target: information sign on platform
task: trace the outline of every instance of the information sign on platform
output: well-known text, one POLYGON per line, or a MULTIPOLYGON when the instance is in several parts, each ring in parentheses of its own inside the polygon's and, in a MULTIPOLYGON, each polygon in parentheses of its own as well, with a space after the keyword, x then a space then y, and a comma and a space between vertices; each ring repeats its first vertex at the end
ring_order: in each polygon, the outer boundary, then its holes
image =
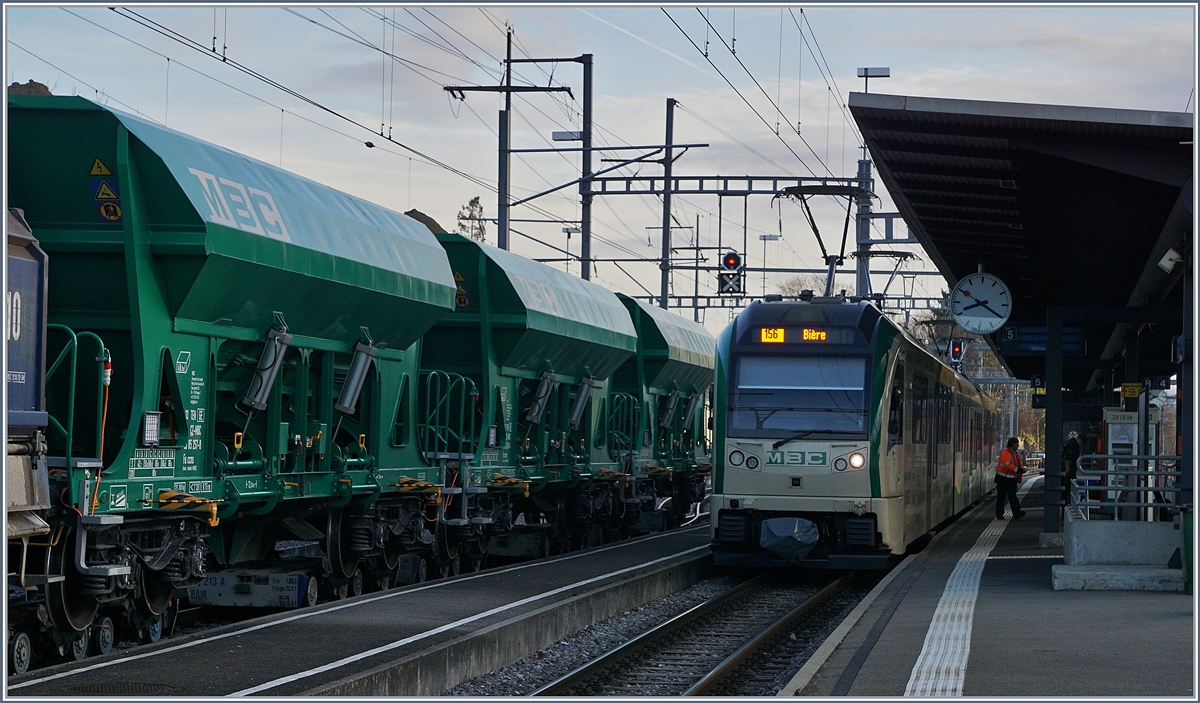
MULTIPOLYGON (((1002 355, 1017 356, 1044 356, 1047 351, 1047 331, 1045 325, 1027 324, 1012 324, 1004 326, 995 334, 1002 355)), ((1086 356, 1086 340, 1081 326, 1063 326, 1062 331, 1062 356, 1086 356)))

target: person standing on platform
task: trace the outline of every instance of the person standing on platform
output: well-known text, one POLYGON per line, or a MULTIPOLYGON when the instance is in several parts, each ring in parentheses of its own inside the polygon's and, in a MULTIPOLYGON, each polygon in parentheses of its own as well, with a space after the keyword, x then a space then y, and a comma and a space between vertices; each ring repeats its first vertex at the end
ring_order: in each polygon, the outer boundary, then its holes
POLYGON ((1026 514, 1021 508, 1017 492, 1018 487, 1023 474, 1023 463, 1018 451, 1019 439, 1013 437, 1008 439, 1006 448, 1000 453, 995 479, 997 489, 996 520, 1004 520, 1004 510, 1006 498, 1010 506, 1014 519, 1019 519, 1026 514))
POLYGON ((1075 431, 1069 431, 1067 439, 1060 451, 1062 466, 1060 477, 1062 488, 1060 496, 1060 504, 1064 506, 1069 504, 1070 481, 1074 480, 1077 475, 1077 460, 1081 454, 1082 447, 1080 434, 1075 431))

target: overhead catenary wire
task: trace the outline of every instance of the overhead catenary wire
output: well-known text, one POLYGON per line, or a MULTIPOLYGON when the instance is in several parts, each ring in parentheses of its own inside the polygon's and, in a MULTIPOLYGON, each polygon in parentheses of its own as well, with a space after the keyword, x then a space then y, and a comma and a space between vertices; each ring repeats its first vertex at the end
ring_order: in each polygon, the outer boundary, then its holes
MULTIPOLYGON (((357 139, 351 135, 343 131, 334 129, 326 125, 324 125, 319 122, 313 120, 300 114, 274 104, 268 101, 264 100, 258 96, 240 89, 230 84, 215 78, 203 72, 188 66, 184 66, 185 69, 198 74, 198 75, 202 75, 220 84, 235 90, 240 93, 248 96, 254 99, 262 102, 263 104, 270 105, 276 109, 279 109, 281 113, 281 116, 290 113, 299 117, 306 122, 323 128, 333 132, 342 136, 346 138, 352 139, 357 142, 361 143, 361 140, 357 139)), ((419 162, 434 166, 441 168, 445 168, 445 165, 437 162, 436 160, 430 160, 426 158, 418 152, 403 144, 397 143, 395 145, 404 150, 417 155, 417 159, 419 162)), ((327 107, 321 106, 314 101, 309 104, 320 109, 323 109, 331 115, 339 119, 345 119, 342 115, 335 110, 327 107)), ((475 178, 475 182, 480 184, 488 188, 493 181, 477 176, 475 178)), ((621 232, 606 225, 602 225, 604 229, 609 230, 616 232, 623 238, 634 233, 629 232, 621 232)), ((376 147, 381 149, 379 150, 385 151, 391 154, 402 156, 404 158, 413 158, 403 154, 391 150, 382 148, 382 144, 376 147)), ((236 69, 254 77, 258 80, 270 83, 269 80, 264 80, 241 68, 237 65, 233 65, 236 69)), ((130 106, 128 106, 124 103, 122 103, 118 100, 117 102, 123 105, 126 105, 127 108, 134 112, 141 114, 139 110, 130 106)), ((359 124, 353 120, 346 119, 345 121, 351 122, 353 124, 361 128, 370 129, 360 124, 359 124)), ((419 76, 422 72, 418 69, 424 69, 429 67, 423 66, 414 63, 417 68, 416 72, 417 72, 419 76)), ((603 128, 602 126, 597 125, 597 130, 603 130, 607 134, 614 136, 612 132, 603 128)), ((388 65, 392 75, 394 75, 394 63, 389 61, 388 65)), ((611 241, 604 237, 597 237, 597 241, 601 241, 606 242, 611 241)), ((207 47, 201 47, 207 51, 201 53, 212 54, 212 50, 207 47)), ((629 229, 628 223, 622 220, 621 225, 628 229, 629 229)), ((599 145, 594 148, 598 151, 603 150, 603 145, 599 145)), ((176 61, 173 58, 162 55, 166 60, 171 61, 176 61)), ((396 30, 390 28, 389 31, 394 38, 396 30)), ((395 61, 400 63, 404 65, 400 57, 395 57, 395 61)), ((308 20, 314 24, 321 24, 318 22, 314 22, 309 18, 305 18, 307 22, 308 20)), ((538 111, 544 116, 549 117, 547 114, 539 109, 538 111)), ((225 63, 237 64, 239 62, 232 62, 226 59, 225 63)), ((623 248, 624 250, 633 254, 634 252, 627 248, 623 248)), ((284 88, 278 85, 271 86, 283 90, 284 88)), ((435 82, 427 76, 422 76, 431 82, 435 82)), ((175 41, 179 42, 179 39, 173 37, 169 37, 175 41)), ((390 55, 394 56, 394 52, 385 52, 390 55)), ((128 41, 133 41, 125 37, 122 36, 122 38, 128 41)), ((350 35, 352 38, 355 34, 351 31, 350 35)), ((376 133, 375 130, 370 130, 373 134, 376 133)), ((681 200, 681 204, 684 204, 686 201, 681 200)), ((552 72, 552 73, 546 75, 557 75, 552 72)), ((329 16, 329 13, 323 13, 327 16, 329 16)), ((636 241, 636 235, 632 238, 636 241)), ((462 175, 462 172, 455 175, 462 175)), ((119 16, 124 16, 120 14, 122 13, 118 13, 119 16)), ((336 24, 342 24, 340 21, 336 24)), ((691 206, 691 203, 686 203, 690 206, 691 206)), ((536 105, 532 106, 537 109, 536 105)), ((445 37, 449 37, 448 33, 445 37)), ((479 115, 475 115, 477 119, 479 115)), ((528 120, 526 117, 526 121, 528 124, 528 120)), ((490 187, 494 189, 494 185, 490 187)), ((570 200, 569 198, 565 198, 566 200, 570 200)), ((542 141, 545 141, 544 136, 542 141)), ((526 116, 520 115, 524 118, 526 116)), ((188 47, 191 48, 196 48, 194 47, 188 47)), ((342 25, 343 27, 346 25, 342 25)), ((532 123, 530 126, 532 127, 532 123)), ((611 206, 607 206, 611 208, 611 206)), ((87 21, 91 20, 84 20, 87 21)))
POLYGON ((810 35, 817 46, 817 50, 815 54, 799 22, 791 8, 787 8, 800 34, 803 46, 808 49, 821 76, 829 89, 834 91, 838 97, 838 105, 844 119, 849 123, 855 134, 859 148, 864 145, 856 124, 848 113, 848 108, 840 98, 840 91, 830 69, 828 76, 826 72, 828 65, 826 61, 823 69, 822 64, 824 57, 807 16, 801 8, 801 14, 804 18, 804 24, 808 26, 810 35), (819 60, 817 53, 822 54, 819 60))
POLYGON ((6 39, 7 43, 17 48, 58 71, 70 77, 85 86, 92 89, 98 96, 102 95, 107 99, 111 100, 131 110, 140 116, 153 121, 158 123, 158 121, 134 107, 123 102, 100 89, 54 64, 48 60, 10 39, 6 39))
POLYGON ((745 149, 752 154, 756 156, 785 174, 791 176, 795 175, 791 170, 779 164, 775 161, 727 131, 708 120, 693 110, 688 109, 677 103, 675 108, 689 114, 709 127, 719 132, 724 136, 745 149))
MULTIPOLYGON (((721 70, 715 65, 709 57, 705 57, 706 61, 712 66, 725 81, 768 129, 774 134, 774 131, 770 124, 746 98, 721 70)), ((697 44, 664 8, 660 8, 662 11, 698 52, 704 53, 697 44)), ((775 135, 810 174, 815 175, 815 173, 802 158, 779 134, 775 135)))
MULTIPOLYGON (((341 113, 227 57, 219 57, 218 60, 287 94, 320 110, 372 133, 377 134, 374 130, 358 121, 341 113)), ((112 8, 112 11, 162 35, 207 55, 211 55, 205 47, 169 28, 126 8, 112 8)), ((430 163, 462 177, 483 187, 489 187, 482 179, 445 163, 406 144, 397 141, 388 136, 378 135, 383 139, 426 160, 430 163)))
MULTIPOLYGON (((381 48, 374 45, 371 41, 367 40, 357 33, 347 28, 354 36, 353 38, 326 26, 309 18, 303 16, 298 13, 292 12, 298 16, 326 29, 342 37, 353 40, 362 45, 387 55, 388 53, 381 48)), ((522 157, 518 156, 518 159, 532 171, 545 181, 548 185, 552 185, 550 181, 535 168, 531 165, 522 157)), ((495 130, 485 121, 468 105, 468 110, 490 131, 494 134, 496 134, 495 130)), ((552 216, 551 214, 544 210, 535 206, 531 206, 534 211, 547 216, 552 216)), ((534 127, 523 114, 516 110, 513 110, 532 128, 534 127)), ((558 196, 573 203, 575 202, 564 194, 558 194, 558 196)), ((372 17, 386 19, 385 15, 373 14, 372 17)), ((560 154, 561 157, 569 163, 571 163, 569 159, 564 155, 560 154)), ((548 119, 552 119, 543 112, 539 110, 548 119)), ((600 238, 601 241, 609 242, 606 239, 600 238)), ((495 191, 495 186, 491 186, 491 190, 495 191)), ((542 137, 546 144, 551 144, 547 141, 542 137)), ((338 21, 338 23, 345 27, 345 25, 338 21)), ((538 132, 540 137, 540 132, 538 132)))
MULTIPOLYGON (((770 96, 762 86, 758 80, 744 63, 736 54, 732 46, 726 43, 719 31, 714 27, 712 27, 714 33, 725 47, 729 50, 733 57, 755 84, 766 99, 772 106, 775 110, 778 116, 786 118, 782 110, 778 104, 770 98, 770 96)), ((825 161, 821 161, 820 157, 799 131, 796 131, 797 135, 813 155, 821 164, 825 168, 827 173, 832 173, 825 161)), ((778 138, 783 141, 782 137, 779 133, 778 126, 778 120, 776 125, 775 133, 778 138)), ((707 17, 705 19, 706 23, 708 23, 707 17)), ((704 17, 702 12, 700 17, 704 17)), ((808 168, 807 163, 804 168, 808 168)), ((804 163, 802 159, 800 163, 804 163)), ((813 172, 809 169, 811 174, 813 172)), ((749 105, 748 101, 745 102, 749 105)), ((797 156, 798 160, 799 156, 797 156)))

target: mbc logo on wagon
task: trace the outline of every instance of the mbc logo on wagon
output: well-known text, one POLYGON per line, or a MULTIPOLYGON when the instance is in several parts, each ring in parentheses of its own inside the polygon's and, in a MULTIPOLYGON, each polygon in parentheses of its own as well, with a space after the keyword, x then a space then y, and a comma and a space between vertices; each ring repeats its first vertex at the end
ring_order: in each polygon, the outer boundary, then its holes
POLYGON ((271 193, 193 168, 187 170, 199 179, 204 199, 210 211, 210 220, 215 223, 287 242, 292 241, 271 193))

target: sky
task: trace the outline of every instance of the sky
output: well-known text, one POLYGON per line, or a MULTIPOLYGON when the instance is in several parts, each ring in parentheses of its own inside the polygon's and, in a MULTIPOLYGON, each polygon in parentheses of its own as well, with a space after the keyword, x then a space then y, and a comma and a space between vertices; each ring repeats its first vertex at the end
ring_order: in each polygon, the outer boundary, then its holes
MULTIPOLYGON (((1195 112, 1196 5, 938 6, 565 6, 333 5, 104 7, 5 4, 5 84, 37 80, 61 95, 75 94, 136 114, 401 212, 416 208, 453 230, 461 207, 478 195, 488 218, 496 214, 498 93, 470 92, 458 101, 443 86, 499 84, 507 25, 514 30, 514 57, 561 58, 593 54, 596 145, 658 145, 665 139, 666 100, 675 97, 674 141, 709 145, 690 149, 673 163, 675 175, 854 176, 862 143, 844 103, 864 86, 857 67, 889 66, 891 78, 872 80, 869 91, 931 97, 1195 112), (235 63, 273 82, 235 69, 235 63)), ((715 266, 720 247, 744 249, 747 266, 821 267, 818 244, 796 204, 760 196, 744 199, 694 195, 673 197, 673 246, 703 246, 704 265, 715 266)), ((628 261, 660 257, 662 205, 654 196, 596 196, 593 213, 595 282, 632 295, 659 293, 658 262, 628 261)), ((514 96, 513 147, 527 149, 574 145, 550 140, 551 132, 579 130, 583 73, 576 62, 516 64, 513 85, 569 86, 573 94, 540 92, 514 96)), ((581 170, 578 152, 517 154, 513 159, 512 198, 516 200, 574 180, 581 170)), ((514 222, 510 249, 578 274, 579 261, 562 262, 564 249, 579 256, 579 234, 568 237, 563 222, 514 222)), ((917 260, 906 264, 887 292, 937 297, 947 286, 916 246, 917 260)), ((512 219, 579 219, 578 190, 570 187, 513 209, 512 219)), ((813 206, 826 246, 838 247, 846 204, 824 197, 813 206)), ((774 291, 790 274, 751 274, 746 283, 751 294, 774 291)), ((673 292, 689 295, 697 284, 690 269, 673 274, 673 292)), ((619 168, 612 175, 661 175, 662 165, 647 163, 619 168)), ((716 333, 730 318, 729 310, 701 311, 706 326, 716 333)), ((895 211, 882 183, 877 181, 878 211, 895 211)), ((701 294, 715 291, 716 274, 700 272, 701 294)), ((647 152, 597 153, 593 168, 613 166, 598 160, 647 152)), ((839 275, 836 288, 853 290, 853 273, 839 275)), ((696 249, 678 249, 673 256, 691 261, 696 249)), ((872 277, 877 292, 890 278, 872 277)), ((488 242, 496 243, 495 226, 488 224, 488 242)))

